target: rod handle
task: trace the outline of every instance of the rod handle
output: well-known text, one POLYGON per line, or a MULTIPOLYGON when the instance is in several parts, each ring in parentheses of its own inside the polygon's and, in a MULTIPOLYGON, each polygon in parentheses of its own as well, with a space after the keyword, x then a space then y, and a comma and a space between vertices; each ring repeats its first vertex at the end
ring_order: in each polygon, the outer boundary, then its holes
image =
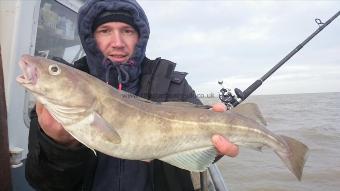
POLYGON ((259 87, 262 85, 262 80, 257 80, 243 92, 243 98, 241 98, 243 102, 243 100, 244 100, 250 95, 259 87))

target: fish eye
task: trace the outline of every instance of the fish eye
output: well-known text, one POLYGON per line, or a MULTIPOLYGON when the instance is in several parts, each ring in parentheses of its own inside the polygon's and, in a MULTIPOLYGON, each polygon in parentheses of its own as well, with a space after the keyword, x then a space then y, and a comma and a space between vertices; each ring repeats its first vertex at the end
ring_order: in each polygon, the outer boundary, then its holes
POLYGON ((53 64, 49 66, 49 73, 52 75, 56 75, 60 74, 61 71, 58 65, 54 64, 53 64))

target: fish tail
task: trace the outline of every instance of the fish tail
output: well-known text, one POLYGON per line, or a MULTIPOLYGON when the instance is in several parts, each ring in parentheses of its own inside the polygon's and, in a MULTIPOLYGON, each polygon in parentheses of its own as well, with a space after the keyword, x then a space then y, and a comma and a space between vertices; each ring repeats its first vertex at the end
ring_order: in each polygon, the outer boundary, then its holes
POLYGON ((302 174, 304 165, 306 160, 308 156, 308 147, 304 144, 292 138, 285 136, 281 135, 280 137, 285 141, 288 147, 288 148, 285 152, 279 151, 275 151, 282 160, 293 174, 296 176, 299 181, 301 181, 302 174))

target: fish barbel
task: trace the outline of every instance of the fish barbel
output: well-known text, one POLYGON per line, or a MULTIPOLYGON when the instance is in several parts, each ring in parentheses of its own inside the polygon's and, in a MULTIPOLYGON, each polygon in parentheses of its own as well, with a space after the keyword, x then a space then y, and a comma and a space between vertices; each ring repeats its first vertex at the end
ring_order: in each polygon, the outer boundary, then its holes
POLYGON ((155 159, 161 160, 178 167, 191 171, 204 171, 215 159, 217 152, 211 141, 212 134, 220 134, 227 138, 234 144, 260 150, 265 146, 271 148, 282 160, 293 174, 300 180, 308 151, 308 147, 295 139, 281 135, 276 135, 265 128, 266 124, 256 104, 249 103, 240 105, 230 111, 219 113, 190 103, 174 102, 153 102, 114 88, 100 80, 86 73, 71 67, 45 58, 23 55, 19 63, 24 75, 17 76, 17 82, 31 92, 47 109, 54 118, 77 140, 93 150, 97 150, 108 155, 124 159, 149 161, 155 159))

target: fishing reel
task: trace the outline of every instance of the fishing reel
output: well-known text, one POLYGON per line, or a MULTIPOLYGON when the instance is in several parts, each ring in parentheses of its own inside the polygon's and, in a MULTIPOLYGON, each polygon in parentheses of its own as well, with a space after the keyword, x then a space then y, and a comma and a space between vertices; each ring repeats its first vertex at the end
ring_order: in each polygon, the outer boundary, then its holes
POLYGON ((225 104, 227 108, 227 110, 231 110, 230 109, 236 106, 240 103, 239 100, 243 98, 243 93, 240 89, 236 88, 234 89, 235 95, 229 88, 225 88, 223 85, 223 81, 219 81, 218 84, 222 86, 219 93, 219 98, 221 101, 221 102, 225 104))

